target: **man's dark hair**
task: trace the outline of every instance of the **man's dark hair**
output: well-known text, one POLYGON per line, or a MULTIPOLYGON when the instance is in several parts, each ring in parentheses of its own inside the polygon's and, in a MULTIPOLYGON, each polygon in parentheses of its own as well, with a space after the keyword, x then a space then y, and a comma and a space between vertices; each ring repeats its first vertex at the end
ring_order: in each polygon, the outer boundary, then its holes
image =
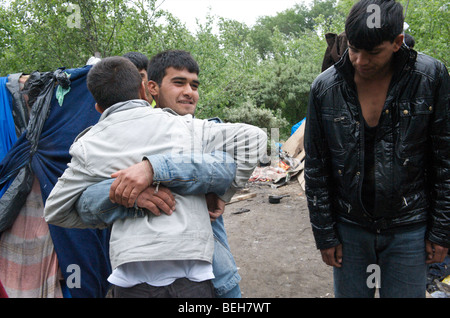
POLYGON ((415 44, 415 40, 413 36, 407 33, 405 33, 405 38, 404 40, 406 45, 410 48, 414 48, 415 44))
POLYGON ((87 76, 87 86, 98 105, 104 110, 117 103, 134 99, 139 99, 139 91, 142 81, 142 79, 135 65, 129 60, 123 57, 117 56, 105 58, 98 62, 92 67, 87 76))
POLYGON ((383 42, 388 41, 393 42, 397 36, 403 32, 403 25, 404 21, 402 5, 394 0, 361 0, 353 6, 347 18, 345 25, 345 30, 349 44, 358 49, 363 49, 368 51, 372 50, 383 42), (367 8, 371 5, 377 5, 380 9, 379 26, 374 26, 367 22, 372 22, 376 11, 367 8))
POLYGON ((199 74, 199 66, 190 53, 182 50, 169 50, 157 54, 150 60, 147 71, 148 75, 148 79, 153 81, 160 85, 161 85, 163 79, 166 74, 166 69, 170 67, 180 70, 187 69, 190 73, 194 73, 199 74))
POLYGON ((143 70, 147 71, 148 65, 149 60, 148 60, 147 56, 139 52, 130 52, 126 53, 122 56, 130 60, 138 69, 139 70, 143 70))

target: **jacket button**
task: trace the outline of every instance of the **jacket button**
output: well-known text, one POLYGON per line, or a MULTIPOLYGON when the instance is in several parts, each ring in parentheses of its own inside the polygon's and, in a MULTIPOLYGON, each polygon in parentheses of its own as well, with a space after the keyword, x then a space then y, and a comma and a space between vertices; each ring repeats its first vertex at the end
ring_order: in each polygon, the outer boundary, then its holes
POLYGON ((342 175, 342 170, 339 169, 338 172, 339 175, 342 175))
POLYGON ((387 108, 385 111, 386 116, 388 113, 389 115, 389 110, 387 108))
POLYGON ((359 170, 357 173, 356 171, 356 175, 359 176, 360 174, 359 170))
POLYGON ((432 111, 433 107, 431 105, 429 108, 429 111, 432 111))
POLYGON ((404 110, 403 112, 406 116, 409 112, 408 110, 404 110))

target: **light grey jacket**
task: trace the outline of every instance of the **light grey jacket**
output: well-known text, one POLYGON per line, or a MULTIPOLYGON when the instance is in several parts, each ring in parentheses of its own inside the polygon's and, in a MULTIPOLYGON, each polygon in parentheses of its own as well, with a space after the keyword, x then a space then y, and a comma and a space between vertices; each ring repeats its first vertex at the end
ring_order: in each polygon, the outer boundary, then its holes
MULTIPOLYGON (((104 112, 97 124, 79 135, 70 149, 72 160, 48 197, 44 210, 44 217, 47 222, 59 226, 73 228, 85 228, 75 208, 75 203, 83 191, 89 186, 110 178, 111 174, 141 161, 144 155, 168 153, 211 153, 216 150, 226 152, 232 156, 237 166, 233 188, 242 187, 250 176, 260 157, 266 153, 267 135, 260 129, 251 125, 239 124, 216 123, 205 120, 195 119, 190 115, 180 116, 158 109, 151 108, 149 104, 142 100, 134 100, 113 105, 104 112)), ((110 242, 110 258, 113 269, 126 262, 164 260, 197 260, 212 261, 214 241, 204 195, 189 195, 181 196, 175 194, 176 210, 170 217, 164 214, 156 217, 150 214, 143 218, 118 220, 113 224, 110 242)))

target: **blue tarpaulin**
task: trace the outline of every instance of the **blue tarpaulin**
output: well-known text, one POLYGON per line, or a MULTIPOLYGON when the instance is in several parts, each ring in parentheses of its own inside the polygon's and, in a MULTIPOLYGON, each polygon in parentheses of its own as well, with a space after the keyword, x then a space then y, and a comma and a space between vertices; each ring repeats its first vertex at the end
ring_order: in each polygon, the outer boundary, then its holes
MULTIPOLYGON (((55 74, 46 74, 41 78, 42 92, 35 100, 31 113, 29 126, 9 151, 0 164, 0 187, 18 176, 23 169, 29 167, 39 181, 41 189, 43 202, 45 201, 70 160, 69 149, 77 135, 86 128, 96 123, 101 115, 94 109, 95 101, 86 86, 86 76, 91 66, 86 66, 81 68, 64 70, 69 77, 70 91, 65 95, 60 106, 56 97, 55 74), (39 102, 43 107, 35 110, 39 102), (46 94, 47 86, 51 90, 46 94)), ((107 278, 111 272, 109 260, 109 230, 92 230, 68 229, 49 225, 50 232, 54 245, 61 271, 65 279, 73 279, 71 268, 76 264, 80 269, 80 285, 65 291, 65 297, 83 298, 102 297, 106 295, 109 285, 107 278)), ((7 200, 6 194, 0 200, 7 200)))
POLYGON ((296 131, 302 124, 306 119, 305 117, 304 119, 303 119, 299 122, 293 126, 291 128, 291 137, 296 131))
MULTIPOLYGON (((16 141, 17 139, 15 132, 15 126, 12 114, 12 100, 10 92, 7 90, 6 85, 8 78, 6 77, 1 77, 0 80, 0 161, 3 159, 16 141)), ((0 197, 2 196, 10 182, 9 182, 4 189, 0 189, 0 197)))

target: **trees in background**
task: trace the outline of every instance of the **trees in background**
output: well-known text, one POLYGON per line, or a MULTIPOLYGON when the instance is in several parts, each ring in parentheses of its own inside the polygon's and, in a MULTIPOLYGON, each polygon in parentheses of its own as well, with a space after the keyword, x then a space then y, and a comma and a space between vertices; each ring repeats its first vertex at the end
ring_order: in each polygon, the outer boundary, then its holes
MULTIPOLYGON (((0 75, 4 76, 9 73, 53 70, 59 67, 73 68, 83 66, 90 57, 96 55, 103 57, 123 54, 129 51, 139 51, 150 57, 160 51, 168 49, 183 49, 191 52, 200 64, 201 98, 198 106, 197 117, 204 118, 217 116, 229 121, 243 121, 269 129, 275 127, 281 128, 281 139, 287 138, 291 127, 305 116, 310 85, 321 70, 321 65, 326 46, 324 34, 328 32, 341 33, 344 29, 344 20, 355 0, 314 0, 310 6, 299 4, 273 16, 262 16, 253 27, 236 21, 208 15, 205 23, 199 24, 196 32, 191 32, 173 15, 160 9, 161 0, 74 0, 70 2, 58 0, 20 0, 0 1, 0 75)), ((439 59, 448 65, 449 47, 449 9, 444 0, 400 0, 407 9, 406 21, 409 25, 408 32, 416 38, 416 49, 439 59)))

